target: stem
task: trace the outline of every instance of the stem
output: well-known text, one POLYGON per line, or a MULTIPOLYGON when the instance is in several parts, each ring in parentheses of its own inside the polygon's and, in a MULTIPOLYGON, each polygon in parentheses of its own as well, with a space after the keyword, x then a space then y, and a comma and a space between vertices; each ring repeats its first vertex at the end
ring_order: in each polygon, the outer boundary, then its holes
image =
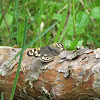
MULTIPOLYGON (((76 39, 76 34, 75 21, 75 15, 73 18, 73 24, 74 32, 74 36, 76 39)), ((74 0, 72 0, 72 2, 73 14, 74 16, 75 11, 75 7, 74 0)))
MULTIPOLYGON (((10 30, 5 17, 4 15, 3 6, 2 7, 3 3, 2 5, 2 0, 1 1, 1 10, 3 18, 7 27, 9 34, 10 37, 11 35, 10 30)), ((10 42, 12 45, 11 36, 10 38, 10 42)))
POLYGON ((16 14, 17 26, 17 44, 19 47, 19 34, 18 25, 19 27, 18 22, 18 0, 15 0, 15 2, 16 14))

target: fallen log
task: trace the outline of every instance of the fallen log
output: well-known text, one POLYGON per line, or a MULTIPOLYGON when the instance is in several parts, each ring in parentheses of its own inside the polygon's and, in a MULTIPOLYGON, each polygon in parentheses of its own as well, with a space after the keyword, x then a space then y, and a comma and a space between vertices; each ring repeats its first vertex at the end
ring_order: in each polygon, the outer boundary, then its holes
MULTIPOLYGON (((95 99, 99 100, 100 98, 100 50, 99 48, 95 50, 91 50, 87 48, 80 48, 82 49, 71 51, 64 51, 59 54, 61 55, 55 56, 55 57, 53 61, 47 62, 43 62, 39 59, 35 57, 30 57, 26 54, 30 49, 25 50, 23 56, 22 62, 21 63, 21 67, 15 93, 14 98, 14 100, 74 100, 95 100, 95 99)), ((8 64, 13 58, 21 49, 20 48, 16 48, 1 46, 0 49, 0 73, 2 70, 2 74, 0 76, 0 95, 3 91, 4 96, 4 100, 9 100, 9 98, 11 94, 12 88, 15 78, 19 60, 19 56, 15 59, 8 65, 8 64)))

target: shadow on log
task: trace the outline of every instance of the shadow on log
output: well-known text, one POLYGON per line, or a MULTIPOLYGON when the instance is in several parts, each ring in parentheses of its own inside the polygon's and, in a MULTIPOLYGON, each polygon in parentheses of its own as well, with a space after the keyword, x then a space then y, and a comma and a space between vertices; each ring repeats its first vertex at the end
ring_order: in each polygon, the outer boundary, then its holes
MULTIPOLYGON (((91 50, 87 48, 80 48, 79 50, 71 51, 65 51, 61 52, 61 54, 55 57, 53 61, 47 63, 43 62, 39 59, 34 57, 29 57, 27 54, 28 50, 31 50, 29 49, 25 50, 23 55, 23 59, 21 63, 21 67, 17 84, 16 91, 14 96, 14 100, 96 100, 94 99, 99 100, 100 98, 100 49, 92 50, 91 50)), ((3 92, 5 100, 9 100, 10 95, 12 90, 12 88, 15 78, 19 60, 19 56, 15 59, 8 65, 8 64, 11 60, 21 49, 17 48, 7 47, 1 46, 0 49, 0 71, 4 70, 0 76, 0 94, 3 92)))

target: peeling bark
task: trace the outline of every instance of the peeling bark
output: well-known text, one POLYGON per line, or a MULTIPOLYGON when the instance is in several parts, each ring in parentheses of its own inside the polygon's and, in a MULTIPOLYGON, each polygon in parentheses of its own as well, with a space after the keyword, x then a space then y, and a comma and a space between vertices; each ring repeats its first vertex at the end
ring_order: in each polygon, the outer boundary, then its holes
MULTIPOLYGON (((81 48, 80 50, 72 51, 67 51, 61 52, 61 54, 60 55, 55 57, 54 61, 48 63, 44 63, 39 60, 38 58, 32 57, 27 56, 27 51, 31 49, 29 49, 25 50, 24 53, 20 71, 16 90, 14 98, 16 100, 64 100, 96 100, 94 99, 99 100, 100 98, 100 49, 92 50, 91 50, 87 48, 81 48)), ((12 62, 9 66, 8 64, 10 60, 21 50, 20 48, 16 48, 0 46, 0 71, 4 70, 0 76, 0 95, 3 91, 5 100, 9 100, 10 95, 14 81, 18 65, 19 60, 19 56, 14 60, 12 62)))

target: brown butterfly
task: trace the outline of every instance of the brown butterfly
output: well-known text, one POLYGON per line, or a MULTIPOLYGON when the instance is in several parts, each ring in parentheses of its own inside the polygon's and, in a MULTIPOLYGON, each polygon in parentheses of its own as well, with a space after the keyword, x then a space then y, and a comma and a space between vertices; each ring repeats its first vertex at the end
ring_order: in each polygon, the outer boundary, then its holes
POLYGON ((28 51, 27 54, 28 56, 32 57, 32 56, 40 58, 41 61, 45 62, 49 62, 53 60, 55 56, 59 55, 61 52, 65 50, 63 45, 60 43, 54 43, 47 46, 43 47, 38 48, 40 47, 38 47, 28 51))

